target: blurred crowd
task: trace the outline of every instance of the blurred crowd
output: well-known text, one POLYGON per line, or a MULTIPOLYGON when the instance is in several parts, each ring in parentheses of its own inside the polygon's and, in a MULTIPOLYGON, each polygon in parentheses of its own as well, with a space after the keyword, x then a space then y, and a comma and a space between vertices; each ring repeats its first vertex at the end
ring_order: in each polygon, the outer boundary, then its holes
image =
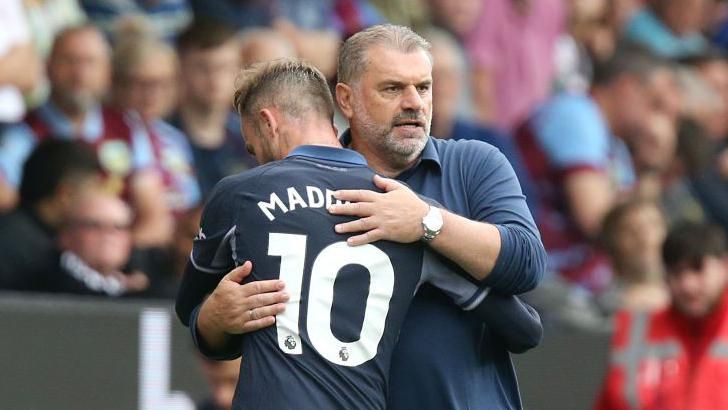
MULTIPOLYGON (((335 86, 337 49, 344 38, 372 24, 387 22, 412 26, 432 43, 433 65, 433 137, 479 140, 495 145, 512 161, 549 255, 549 273, 539 289, 527 297, 552 322, 600 329, 618 309, 655 310, 669 303, 660 248, 670 227, 685 221, 711 223, 728 230, 728 4, 714 0, 274 0, 4 0, 0 5, 0 230, 0 289, 120 296, 172 297, 189 253, 204 199, 219 179, 257 165, 246 150, 239 119, 230 106, 238 69, 254 62, 297 56, 316 64, 335 86)), ((344 120, 337 116, 338 130, 347 129, 344 120)))
MULTIPOLYGON (((728 222, 728 2, 711 0, 5 0, 0 3, 0 257, 0 289, 126 297, 173 298, 197 228, 202 204, 214 185, 223 177, 257 166, 246 150, 239 119, 231 104, 236 74, 244 65, 285 57, 301 57, 317 65, 335 86, 337 51, 342 40, 370 25, 387 22, 412 26, 431 42, 434 66, 432 135, 438 138, 477 139, 497 146, 509 159, 517 173, 549 255, 549 272, 539 288, 527 297, 552 324, 602 329, 618 310, 655 311, 671 303, 662 246, 671 227, 686 223, 711 224, 726 233, 728 222)), ((337 114, 338 130, 346 130, 346 122, 337 114)))

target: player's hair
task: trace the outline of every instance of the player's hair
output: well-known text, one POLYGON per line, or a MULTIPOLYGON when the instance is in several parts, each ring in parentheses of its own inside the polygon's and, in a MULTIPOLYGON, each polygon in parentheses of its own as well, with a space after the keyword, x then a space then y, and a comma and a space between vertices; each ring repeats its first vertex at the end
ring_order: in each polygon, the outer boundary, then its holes
POLYGON ((102 172, 96 154, 92 148, 83 142, 50 139, 43 142, 36 147, 24 164, 22 178, 19 191, 22 204, 32 206, 42 200, 53 196, 62 183, 75 184, 102 172))
POLYGON ((210 19, 196 19, 193 23, 178 36, 176 44, 178 53, 181 56, 192 50, 208 50, 217 48, 227 44, 232 41, 237 39, 236 31, 231 27, 221 22, 210 19))
POLYGON ((353 35, 344 42, 339 53, 337 76, 339 82, 350 84, 360 78, 368 63, 367 52, 371 47, 381 45, 401 52, 408 53, 423 49, 432 62, 429 42, 409 28, 401 25, 383 24, 370 27, 353 35))
POLYGON ((332 121, 334 110, 333 99, 324 75, 314 66, 304 61, 297 59, 279 59, 268 62, 256 63, 242 70, 237 80, 237 85, 233 101, 234 107, 241 116, 253 116, 256 111, 268 106, 275 107, 292 118, 302 118, 306 113, 314 112, 332 121))
POLYGON ((671 229, 663 245, 662 256, 668 274, 674 273, 684 265, 697 270, 702 268, 705 258, 710 256, 719 257, 725 256, 727 251, 725 233, 719 228, 710 224, 691 222, 684 222, 671 229))
POLYGON ((671 67, 670 63, 666 60, 657 56, 643 46, 633 43, 625 42, 620 44, 612 56, 606 60, 595 65, 593 78, 592 82, 594 86, 603 86, 608 85, 624 74, 633 75, 638 77, 642 80, 648 79, 657 69, 671 67))

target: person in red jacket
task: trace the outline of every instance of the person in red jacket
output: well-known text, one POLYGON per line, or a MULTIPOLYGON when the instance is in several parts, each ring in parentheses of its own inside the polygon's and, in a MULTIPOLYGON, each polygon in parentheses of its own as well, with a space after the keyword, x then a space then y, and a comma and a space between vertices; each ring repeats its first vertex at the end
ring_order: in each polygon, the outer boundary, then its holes
POLYGON ((609 369, 595 408, 599 410, 639 409, 644 410, 697 410, 728 409, 728 304, 725 291, 728 280, 728 253, 724 233, 717 228, 703 224, 686 223, 676 227, 669 233, 662 250, 668 286, 672 301, 666 309, 651 313, 622 312, 617 316, 609 369))

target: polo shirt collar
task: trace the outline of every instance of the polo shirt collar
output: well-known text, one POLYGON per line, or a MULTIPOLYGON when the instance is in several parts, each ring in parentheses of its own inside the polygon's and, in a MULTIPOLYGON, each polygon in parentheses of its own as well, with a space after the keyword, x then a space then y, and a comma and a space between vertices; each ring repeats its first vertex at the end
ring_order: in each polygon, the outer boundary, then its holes
MULTIPOLYGON (((421 155, 420 159, 417 163, 413 168, 419 165, 424 162, 436 164, 438 168, 441 168, 441 163, 438 151, 437 150, 433 141, 433 137, 429 137, 421 155)), ((351 145, 352 139, 351 133, 350 129, 346 129, 342 134, 339 139, 344 147, 348 147, 351 145)))
POLYGON ((360 154, 352 150, 344 148, 339 148, 327 146, 309 145, 302 145, 295 148, 288 154, 286 158, 297 156, 301 156, 318 159, 346 163, 359 166, 367 166, 366 159, 360 154))

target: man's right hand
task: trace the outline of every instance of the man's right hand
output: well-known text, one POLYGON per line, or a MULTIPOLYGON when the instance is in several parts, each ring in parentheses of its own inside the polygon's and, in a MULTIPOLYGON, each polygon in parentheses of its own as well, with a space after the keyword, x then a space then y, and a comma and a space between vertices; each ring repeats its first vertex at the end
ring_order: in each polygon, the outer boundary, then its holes
POLYGON ((251 332, 275 324, 275 315, 283 311, 289 296, 284 290, 284 282, 280 280, 255 281, 245 284, 241 284, 242 280, 249 275, 252 269, 252 262, 247 262, 225 275, 211 294, 203 303, 199 313, 196 326, 199 334, 210 349, 223 348, 229 334, 239 334, 251 332))

